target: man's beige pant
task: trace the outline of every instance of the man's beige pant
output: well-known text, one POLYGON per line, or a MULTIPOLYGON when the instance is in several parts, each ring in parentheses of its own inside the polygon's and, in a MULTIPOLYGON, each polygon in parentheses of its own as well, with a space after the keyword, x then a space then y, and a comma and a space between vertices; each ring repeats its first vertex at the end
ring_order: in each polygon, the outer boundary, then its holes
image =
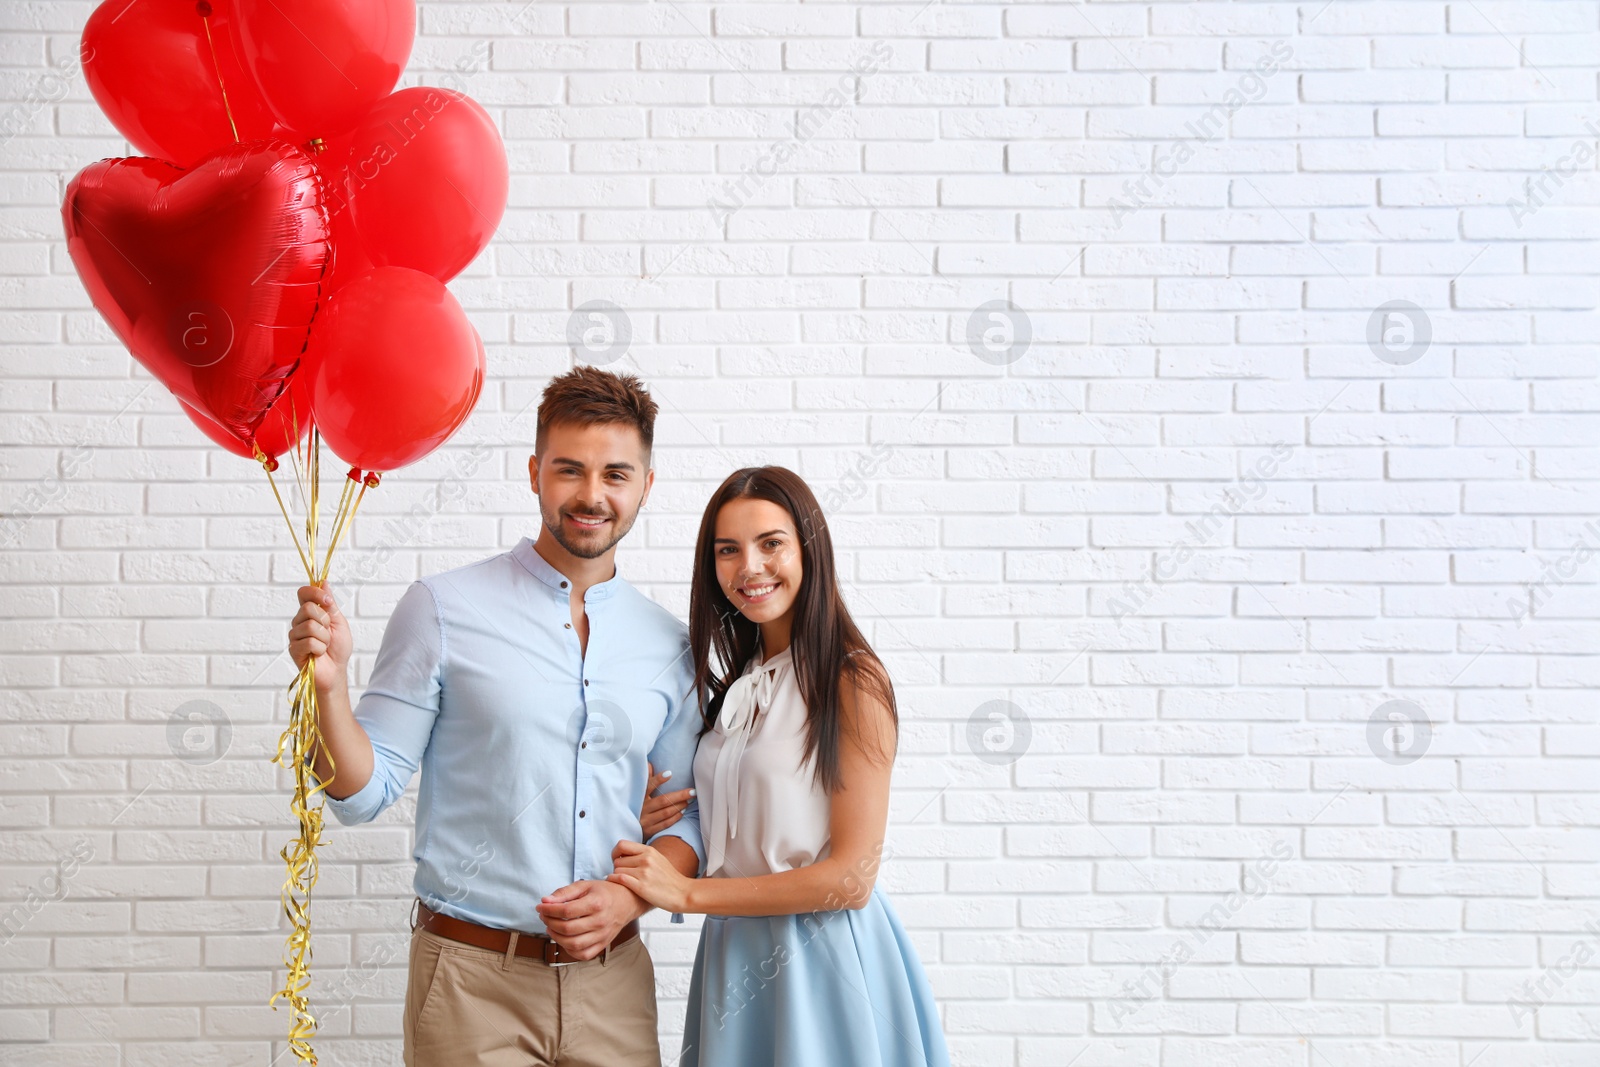
POLYGON ((412 932, 403 1027, 403 1062, 406 1067, 661 1067, 653 962, 640 936, 609 952, 609 957, 556 965, 464 944, 419 928, 412 932))

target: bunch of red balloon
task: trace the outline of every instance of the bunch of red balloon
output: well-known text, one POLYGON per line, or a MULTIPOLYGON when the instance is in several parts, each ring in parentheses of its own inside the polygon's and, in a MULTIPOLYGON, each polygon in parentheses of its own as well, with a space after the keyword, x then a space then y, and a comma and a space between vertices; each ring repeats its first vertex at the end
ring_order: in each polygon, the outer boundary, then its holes
POLYGON ((228 451, 266 461, 296 446, 312 421, 336 454, 356 468, 384 472, 417 460, 456 431, 478 399, 484 372, 484 345, 445 285, 486 247, 505 209, 509 175, 503 144, 491 119, 476 102, 454 89, 422 86, 392 92, 414 44, 416 0, 106 0, 89 18, 82 37, 83 70, 94 97, 118 131, 147 156, 100 160, 74 177, 62 207, 70 255, 92 301, 136 359, 174 393, 197 426, 228 451))
MULTIPOLYGON (((116 128, 146 156, 100 160, 77 174, 66 191, 63 213, 69 252, 95 306, 136 359, 174 394, 195 424, 224 449, 261 462, 271 483, 278 455, 290 452, 306 509, 305 542, 289 526, 310 583, 322 584, 341 535, 379 473, 416 461, 445 441, 469 415, 481 391, 485 358, 481 340, 444 284, 485 249, 505 209, 509 170, 499 134, 483 108, 459 91, 425 86, 393 91, 413 44, 416 0, 106 0, 89 18, 82 37, 82 64, 91 92, 116 128), (334 515, 326 556, 317 553, 319 441, 352 466, 334 515)), ((273 761, 293 770, 299 834, 281 853, 289 868, 281 899, 291 923, 283 991, 293 1012, 288 1044, 302 1062, 316 1063, 309 998, 310 905, 323 820, 307 770, 321 744, 313 659, 307 658, 291 688, 290 719, 273 761)))

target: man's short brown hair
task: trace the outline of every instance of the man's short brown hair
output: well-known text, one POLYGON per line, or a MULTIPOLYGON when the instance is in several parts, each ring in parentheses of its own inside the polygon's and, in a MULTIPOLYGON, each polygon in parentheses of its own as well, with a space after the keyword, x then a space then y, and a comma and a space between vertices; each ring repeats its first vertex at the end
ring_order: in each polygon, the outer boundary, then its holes
POLYGON ((616 374, 588 365, 581 365, 552 379, 545 388, 537 413, 535 452, 544 456, 547 428, 560 423, 568 423, 583 427, 596 424, 620 423, 633 426, 642 438, 647 464, 653 447, 653 429, 658 407, 637 376, 616 374))

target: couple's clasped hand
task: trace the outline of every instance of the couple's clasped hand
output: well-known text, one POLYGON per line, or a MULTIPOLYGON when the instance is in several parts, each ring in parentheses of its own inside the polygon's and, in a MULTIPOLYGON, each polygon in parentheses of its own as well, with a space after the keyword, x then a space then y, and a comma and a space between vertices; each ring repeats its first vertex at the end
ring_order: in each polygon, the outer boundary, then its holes
MULTIPOLYGON (((591 959, 598 955, 625 925, 645 911, 640 902, 667 910, 680 910, 689 881, 659 851, 639 842, 620 840, 612 852, 614 871, 607 879, 577 881, 542 898, 537 910, 551 938, 576 959, 591 959)), ((647 839, 678 821, 693 795, 690 788, 653 796, 671 773, 656 774, 650 764, 646 798, 641 813, 641 836, 647 839)))
POLYGON ((670 912, 687 911, 688 892, 694 880, 678 871, 665 856, 652 847, 635 842, 620 840, 612 854, 614 869, 606 881, 623 887, 651 905, 670 912))

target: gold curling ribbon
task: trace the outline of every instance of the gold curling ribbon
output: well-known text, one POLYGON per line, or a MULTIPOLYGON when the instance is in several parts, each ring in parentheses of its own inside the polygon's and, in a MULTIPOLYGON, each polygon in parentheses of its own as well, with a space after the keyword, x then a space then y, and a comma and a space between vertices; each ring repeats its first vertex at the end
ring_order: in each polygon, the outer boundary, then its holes
MULTIPOLYGON (((326 750, 320 727, 315 680, 315 657, 308 658, 288 688, 290 703, 289 725, 281 735, 273 762, 295 773, 291 809, 298 820, 299 834, 279 852, 288 869, 281 893, 282 907, 293 928, 288 936, 283 961, 287 969, 284 988, 273 994, 268 1003, 276 1011, 278 998, 286 999, 293 1013, 288 1036, 289 1047, 300 1061, 314 1065, 318 1062, 310 1041, 318 1026, 309 1006, 311 943, 310 903, 319 872, 315 850, 322 842, 323 804, 312 807, 312 799, 326 788, 326 782, 313 783, 312 766, 318 749, 327 754, 331 782, 338 772, 332 754, 326 750)), ((298 442, 290 452, 300 496, 306 507, 305 540, 303 546, 272 474, 280 464, 255 446, 255 458, 262 464, 311 585, 324 585, 333 555, 368 488, 379 485, 380 474, 369 471, 363 480, 357 468, 349 470, 332 522, 332 535, 319 568, 316 555, 319 521, 320 435, 314 426, 303 446, 298 442)))
POLYGON ((211 32, 209 20, 213 9, 207 0, 197 0, 196 10, 201 18, 218 83, 220 95, 235 143, 240 140, 226 92, 226 88, 221 75, 220 65, 211 32))

